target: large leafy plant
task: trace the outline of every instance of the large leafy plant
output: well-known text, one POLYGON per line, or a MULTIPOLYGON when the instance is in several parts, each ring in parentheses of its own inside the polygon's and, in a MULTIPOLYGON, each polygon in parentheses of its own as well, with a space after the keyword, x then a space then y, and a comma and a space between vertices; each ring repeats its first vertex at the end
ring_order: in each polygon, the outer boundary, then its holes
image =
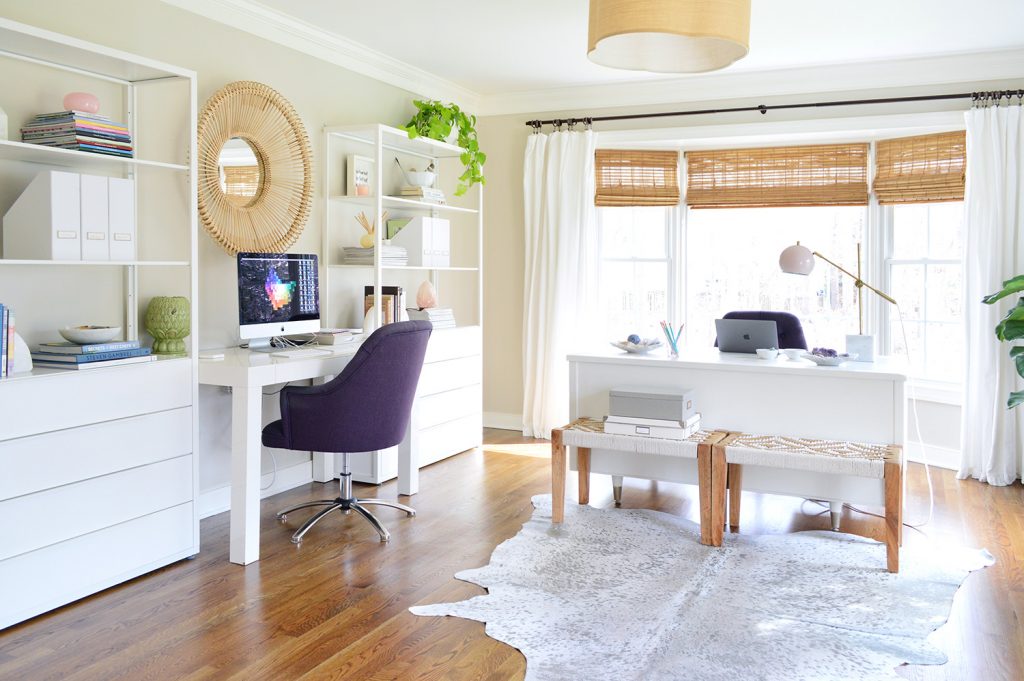
POLYGON ((459 178, 455 194, 460 197, 475 183, 484 184, 483 167, 487 157, 480 149, 475 128, 476 117, 463 111, 454 103, 444 104, 437 100, 424 101, 414 100, 417 111, 404 128, 411 139, 421 136, 442 141, 447 140, 454 128, 457 132, 456 144, 463 149, 460 159, 466 169, 459 178))
MULTIPOLYGON (((1024 338, 1024 295, 1017 302, 1017 303, 995 327, 995 335, 1001 341, 1014 341, 1024 338)), ((1020 275, 1003 282, 1003 288, 999 291, 983 298, 983 303, 992 304, 1007 296, 1024 292, 1024 275, 1020 275)), ((1017 345, 1010 349, 1010 356, 1014 361, 1019 376, 1024 377, 1024 346, 1017 345)), ((1024 390, 1010 392, 1007 403, 1007 408, 1013 408, 1024 403, 1024 390)))

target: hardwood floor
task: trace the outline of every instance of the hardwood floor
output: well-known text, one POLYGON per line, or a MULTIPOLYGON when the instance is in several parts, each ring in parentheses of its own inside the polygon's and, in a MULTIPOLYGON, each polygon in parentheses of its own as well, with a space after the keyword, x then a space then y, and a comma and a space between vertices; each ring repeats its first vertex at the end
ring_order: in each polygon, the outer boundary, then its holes
MULTIPOLYGON (((4 631, 0 633, 0 680, 288 679, 521 679, 526 663, 519 651, 486 637, 481 623, 453 618, 414 617, 406 609, 413 604, 463 599, 483 590, 451 578, 456 571, 485 564, 495 546, 515 534, 532 512, 531 495, 549 492, 549 461, 536 456, 539 444, 509 431, 487 430, 484 439, 500 451, 469 452, 422 470, 421 491, 411 502, 420 512, 414 520, 386 508, 378 513, 393 534, 391 544, 381 545, 371 527, 359 518, 336 515, 321 522, 298 548, 289 542, 292 527, 304 517, 298 512, 285 528, 273 518, 275 510, 304 500, 333 497, 337 487, 313 483, 265 500, 262 505, 262 560, 243 568, 227 562, 227 513, 202 520, 202 551, 196 559, 181 562, 4 631)), ((935 470, 935 518, 924 530, 930 536, 965 545, 985 547, 995 555, 998 564, 970 577, 955 599, 950 621, 937 638, 951 661, 942 667, 902 668, 899 673, 909 679, 1007 681, 1024 679, 1024 497, 1020 483, 1003 489, 955 479, 951 471, 935 470)), ((828 511, 798 500, 750 494, 744 499, 742 532, 778 532, 828 528, 828 511)), ((623 506, 653 508, 698 519, 697 488, 627 479, 623 506)), ((906 521, 917 522, 928 511, 922 466, 910 466, 906 521)), ((591 505, 611 506, 611 481, 595 474, 591 487, 591 505)), ((395 497, 394 481, 380 487, 356 486, 363 496, 395 497)), ((843 520, 846 527, 876 520, 848 512, 843 520)), ((919 532, 907 530, 907 543, 926 540, 919 532)), ((570 475, 568 499, 575 502, 574 475, 570 475)))

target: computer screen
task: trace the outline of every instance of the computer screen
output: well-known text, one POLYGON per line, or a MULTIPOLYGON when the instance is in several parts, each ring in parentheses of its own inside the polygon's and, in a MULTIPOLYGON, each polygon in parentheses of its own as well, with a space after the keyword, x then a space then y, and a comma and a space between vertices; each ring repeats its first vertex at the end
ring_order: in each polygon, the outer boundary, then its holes
POLYGON ((315 254, 238 253, 237 260, 240 334, 243 339, 269 338, 273 336, 316 331, 320 328, 318 279, 318 260, 315 254))

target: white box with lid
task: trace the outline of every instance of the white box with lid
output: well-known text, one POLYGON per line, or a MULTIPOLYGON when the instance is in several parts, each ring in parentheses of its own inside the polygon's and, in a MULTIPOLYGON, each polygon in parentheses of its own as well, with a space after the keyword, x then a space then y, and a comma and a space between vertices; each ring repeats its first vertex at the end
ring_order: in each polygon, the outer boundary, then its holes
POLYGON ((696 413, 693 388, 662 388, 647 386, 645 387, 617 387, 609 390, 609 416, 616 416, 664 420, 671 421, 685 421, 696 413))

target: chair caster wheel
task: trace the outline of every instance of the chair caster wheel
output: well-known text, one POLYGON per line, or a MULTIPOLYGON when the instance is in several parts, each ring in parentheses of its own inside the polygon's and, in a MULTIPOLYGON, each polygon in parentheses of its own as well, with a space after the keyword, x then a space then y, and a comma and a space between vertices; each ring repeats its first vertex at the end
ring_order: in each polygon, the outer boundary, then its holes
POLYGON ((277 515, 277 520, 282 523, 285 523, 287 520, 287 515, 277 515))
POLYGON ((291 542, 296 545, 300 545, 302 541, 302 538, 298 538, 292 537, 291 542))

